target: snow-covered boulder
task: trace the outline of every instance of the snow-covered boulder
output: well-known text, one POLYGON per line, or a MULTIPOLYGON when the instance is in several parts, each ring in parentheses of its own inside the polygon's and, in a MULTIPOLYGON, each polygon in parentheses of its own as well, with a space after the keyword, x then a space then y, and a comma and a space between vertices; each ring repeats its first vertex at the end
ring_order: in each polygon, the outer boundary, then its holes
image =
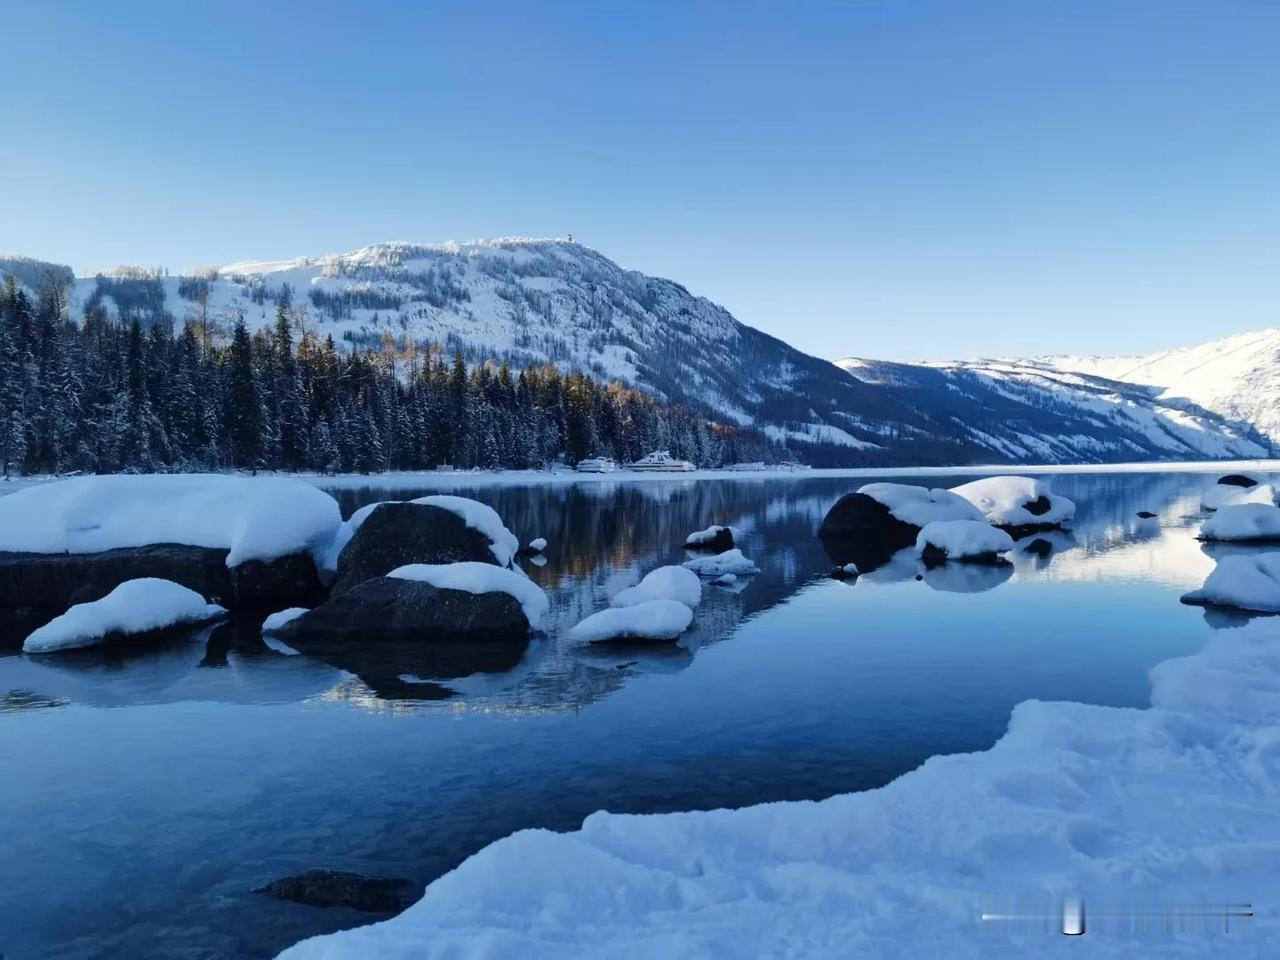
POLYGON ((676 600, 666 599, 652 599, 630 606, 606 609, 587 617, 569 631, 569 639, 575 642, 602 643, 672 642, 689 627, 694 613, 687 605, 676 600))
POLYGON ((824 519, 821 532, 830 537, 862 537, 872 539, 894 539, 901 546, 909 545, 923 526, 937 520, 984 520, 981 512, 971 503, 951 491, 897 483, 874 483, 863 486, 855 493, 847 495, 835 504, 824 519))
POLYGON ((633 606, 653 600, 664 599, 675 600, 695 609, 702 600, 702 584, 697 574, 681 566, 670 565, 657 568, 645 576, 640 583, 617 594, 611 601, 612 607, 624 607, 633 606))
POLYGON ((262 633, 274 633, 279 631, 295 619, 308 612, 308 608, 300 607, 292 607, 271 614, 264 619, 261 629, 262 633))
POLYGON ((949 560, 984 563, 1000 563, 1000 554, 1013 550, 1014 544, 1012 537, 1006 532, 984 521, 962 520, 945 520, 927 523, 918 536, 915 547, 917 553, 927 565, 935 565, 949 560))
POLYGON ((338 555, 332 595, 340 595, 363 581, 387 574, 398 567, 417 563, 435 565, 463 562, 497 563, 492 541, 486 533, 469 525, 460 513, 439 506, 415 502, 390 501, 371 504, 357 512, 347 524, 352 530, 350 538, 338 555))
POLYGON ((1062 527, 1075 517, 1075 504, 1070 499, 1053 494, 1046 482, 1032 478, 1016 476, 991 476, 952 488, 952 492, 962 497, 980 510, 988 522, 1004 529, 1016 537, 1062 527))
POLYGON ((1217 564, 1201 588, 1184 595, 1181 600, 1188 604, 1229 606, 1260 613, 1280 613, 1280 552, 1225 555, 1217 564))
POLYGON ((545 593, 522 573, 485 562, 462 562, 440 565, 413 564, 394 569, 385 576, 367 580, 284 625, 278 632, 292 642, 346 640, 404 640, 430 642, 514 639, 526 638, 531 630, 539 628, 550 603, 545 593))
POLYGON ((76 605, 29 635, 22 646, 26 653, 43 653, 97 645, 111 639, 153 633, 182 626, 204 623, 221 618, 227 613, 225 608, 208 602, 201 595, 176 583, 154 578, 125 581, 100 600, 76 605))
MULTIPOLYGON (((429 495, 406 502, 411 504, 435 507, 452 513, 463 521, 467 527, 484 537, 488 544, 493 563, 509 567, 519 548, 519 541, 507 527, 493 508, 473 499, 452 495, 429 495)), ((340 524, 323 552, 322 568, 331 571, 336 570, 342 553, 358 531, 376 509, 387 504, 405 503, 405 501, 382 501, 361 507, 346 521, 340 524)))
POLYGON ((735 547, 737 533, 733 527, 720 525, 713 525, 706 528, 689 534, 684 545, 687 549, 696 550, 704 550, 718 553, 722 553, 735 547))
POLYGON ((539 537, 529 541, 526 548, 527 551, 534 554, 541 554, 545 552, 548 546, 548 542, 545 538, 539 537))
POLYGON ((984 520, 983 515, 973 504, 951 491, 894 483, 873 483, 843 497, 828 511, 819 530, 819 535, 830 558, 837 567, 852 563, 865 574, 888 562, 898 550, 913 546, 920 531, 927 523, 937 520, 984 520))
POLYGON ((1214 541, 1255 541, 1280 540, 1280 508, 1270 504, 1250 503, 1223 506, 1202 524, 1200 539, 1214 541))
POLYGON ((683 567, 700 576, 715 577, 728 573, 732 573, 739 576, 758 573, 759 569, 753 562, 746 558, 740 549, 735 548, 719 554, 694 558, 684 562, 683 567))
POLYGON ((0 551, 43 554, 90 554, 114 549, 159 544, 180 544, 226 550, 226 566, 235 567, 249 561, 271 561, 293 554, 323 550, 342 521, 335 499, 306 482, 281 478, 195 474, 175 475, 128 475, 79 477, 29 487, 0 499, 0 551))
POLYGON ((1262 484, 1259 478, 1246 474, 1229 474, 1218 478, 1214 485, 1205 491, 1201 497, 1201 508, 1208 510, 1215 510, 1228 505, 1246 503, 1274 503, 1277 491, 1272 484, 1262 484))
POLYGON ((336 500, 307 483, 282 478, 211 475, 125 475, 81 477, 30 487, 0 499, 0 604, 58 608, 99 598, 129 579, 160 578, 174 581, 225 604, 309 599, 320 589, 315 561, 342 522, 336 500))

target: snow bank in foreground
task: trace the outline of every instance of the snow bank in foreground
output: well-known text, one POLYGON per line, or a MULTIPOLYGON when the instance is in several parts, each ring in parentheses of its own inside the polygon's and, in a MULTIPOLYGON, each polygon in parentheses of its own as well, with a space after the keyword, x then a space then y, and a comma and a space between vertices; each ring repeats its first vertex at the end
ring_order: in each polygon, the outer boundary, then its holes
POLYGON ((1031 701, 1015 707, 1006 735, 987 752, 934 757, 884 788, 817 802, 774 803, 744 809, 643 816, 595 813, 573 834, 530 829, 496 842, 428 886, 424 898, 393 920, 306 940, 280 955, 288 960, 473 960, 607 957, 611 960, 690 960, 713 957, 896 958, 900 960, 1022 960, 1033 957, 1123 960, 1154 955, 1255 960, 1280 956, 1280 870, 1280 623, 1259 620, 1243 628, 1218 631, 1201 654, 1163 663, 1152 672, 1152 706, 1146 710, 1031 701), (1183 935, 1129 934, 1105 926, 1104 906, 1249 902, 1262 907, 1254 918, 1183 935), (1094 911, 1086 937, 981 922, 982 909, 1008 909, 1013 895, 1051 905, 1059 895, 1079 892, 1094 911))
MULTIPOLYGON (((498 513, 490 506, 468 498, 452 495, 431 495, 415 499, 411 503, 435 506, 449 511, 461 517, 467 526, 484 535, 490 541, 490 549, 496 563, 504 567, 510 565, 519 548, 518 538, 506 527, 498 513)), ((373 511, 383 503, 404 501, 377 501, 358 508, 348 520, 339 525, 323 552, 320 569, 336 571, 339 556, 359 528, 373 511)))
POLYGON ((24 642, 23 650, 28 653, 42 653, 97 645, 111 634, 137 634, 192 623, 201 623, 220 618, 228 612, 223 607, 209 603, 196 592, 171 581, 155 578, 140 578, 123 582, 104 597, 96 601, 74 605, 63 614, 31 633, 24 642))
POLYGON ((1264 613, 1280 613, 1280 552, 1228 555, 1219 560, 1201 588, 1183 596, 1185 602, 1223 605, 1264 613))
POLYGON ((661 641, 674 640, 689 627, 693 616, 690 607, 674 599, 652 599, 629 606, 603 610, 589 616, 570 630, 568 636, 571 641, 595 643, 623 640, 646 640, 661 641))
POLYGON ((759 572, 759 568, 744 555, 740 549, 735 548, 717 555, 694 558, 683 563, 683 567, 688 569, 701 576, 715 577, 727 573, 738 575, 754 574, 759 572))
POLYGON ((1034 524, 1063 524, 1073 520, 1075 513, 1075 503, 1068 498, 1054 495, 1046 482, 1026 477, 1014 476, 997 476, 984 478, 952 488, 952 492, 964 498, 980 510, 990 523, 1011 526, 1034 524), (1047 503, 1047 509, 1040 513, 1032 513, 1026 506, 1038 502, 1047 503))
POLYGON ((680 602, 691 608, 697 607, 702 597, 702 586, 697 574, 681 566, 664 566, 651 571, 636 586, 623 590, 612 599, 611 606, 626 607, 657 599, 668 599, 680 602))
POLYGON ((503 592, 509 594, 519 602, 531 628, 538 629, 549 607, 548 597, 540 587, 520 572, 480 562, 471 561, 439 565, 409 564, 393 570, 386 576, 423 582, 438 588, 464 591, 476 594, 503 592))
POLYGON ((236 566, 250 560, 268 561, 294 553, 320 554, 341 524, 340 510, 334 498, 303 481, 283 478, 193 474, 189 475, 129 475, 80 477, 34 486, 0 498, 0 551, 47 553, 92 553, 118 548, 168 543, 230 550, 227 565, 236 566))
POLYGON ((926 525, 918 535, 915 547, 917 555, 923 554, 930 546, 945 553, 948 559, 960 560, 1007 552, 1014 548, 1014 543, 1009 534, 983 521, 954 520, 950 521, 934 521, 926 525))
POLYGON ((1280 507, 1259 503, 1225 505, 1204 522, 1201 529, 1200 539, 1209 540, 1236 541, 1280 539, 1280 507))
POLYGON ((952 491, 905 484, 880 482, 864 485, 857 492, 871 497, 889 509, 890 513, 899 520, 921 527, 936 520, 984 520, 983 514, 970 502, 952 491))
POLYGON ((271 614, 265 618, 261 628, 262 632, 268 633, 280 630, 289 623, 308 612, 309 608, 292 607, 271 614))

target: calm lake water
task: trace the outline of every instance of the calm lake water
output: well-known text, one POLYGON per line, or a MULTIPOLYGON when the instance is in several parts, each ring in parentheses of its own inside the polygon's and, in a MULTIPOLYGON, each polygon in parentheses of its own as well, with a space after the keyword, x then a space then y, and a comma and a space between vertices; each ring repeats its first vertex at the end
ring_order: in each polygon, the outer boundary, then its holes
MULTIPOLYGON (((1195 540, 1199 494, 1213 474, 1056 474, 1051 485, 1080 506, 1073 534, 1047 536, 1048 555, 1020 548, 1010 569, 947 567, 917 579, 914 561, 900 559, 850 585, 826 577, 833 564, 814 533, 829 506, 866 478, 622 483, 457 490, 493 505, 522 540, 544 535, 551 543, 545 565, 525 568, 553 597, 548 634, 519 649, 488 652, 469 661, 325 662, 267 646, 252 621, 227 624, 151 650, 33 657, 0 650, 0 952, 7 958, 265 958, 302 937, 378 919, 370 914, 281 903, 250 892, 273 879, 317 867, 405 877, 422 886, 489 842, 523 827, 574 828, 592 811, 658 812, 821 797, 880 786, 935 754, 987 748, 1004 732, 1012 705, 1031 697, 1145 707, 1151 665, 1196 650, 1231 618, 1178 604, 1179 594, 1202 583, 1214 560, 1195 540), (736 525, 761 573, 731 589, 709 586, 684 645, 661 652, 602 653, 560 640, 565 629, 657 565, 682 560, 684 534, 713 522, 736 525)), ((337 492, 346 513, 371 500, 402 499, 432 491, 370 489, 337 492)), ((949 487, 973 477, 959 474, 914 481, 949 487)))

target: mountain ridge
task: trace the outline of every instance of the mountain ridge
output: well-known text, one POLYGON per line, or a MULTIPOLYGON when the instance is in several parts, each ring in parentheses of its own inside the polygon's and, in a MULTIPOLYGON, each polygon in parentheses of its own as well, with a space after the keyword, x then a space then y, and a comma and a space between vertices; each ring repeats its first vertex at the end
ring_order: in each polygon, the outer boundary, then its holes
MULTIPOLYGON (((726 310, 675 281, 625 269, 597 251, 568 239, 511 237, 433 244, 389 241, 330 256, 241 261, 178 275, 130 266, 69 281, 66 306, 75 318, 89 311, 144 325, 201 320, 225 332, 238 316, 256 330, 270 327, 278 299, 287 301, 298 322, 350 349, 377 348, 386 341, 438 344, 475 362, 504 359, 515 365, 550 363, 643 389, 665 403, 680 405, 740 427, 754 428, 816 465, 903 465, 992 462, 1107 462, 1149 459, 1251 458, 1266 455, 1280 429, 1280 399, 1247 403, 1209 390, 1138 382, 1117 358, 1056 357, 911 363, 846 358, 835 363, 799 351, 778 338, 739 322, 726 310)), ((38 284, 37 260, 0 259, 21 269, 24 284, 38 284)), ((1129 359, 1136 371, 1153 356, 1177 354, 1178 350, 1129 359)), ((50 264, 62 281, 71 272, 50 264)))

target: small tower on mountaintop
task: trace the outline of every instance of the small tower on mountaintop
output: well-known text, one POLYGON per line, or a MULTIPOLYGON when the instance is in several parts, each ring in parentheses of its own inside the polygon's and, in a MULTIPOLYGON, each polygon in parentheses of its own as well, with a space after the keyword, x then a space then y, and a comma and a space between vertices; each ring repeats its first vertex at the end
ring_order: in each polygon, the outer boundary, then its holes
POLYGON ((574 242, 572 233, 568 233, 566 237, 566 243, 572 243, 574 242))

